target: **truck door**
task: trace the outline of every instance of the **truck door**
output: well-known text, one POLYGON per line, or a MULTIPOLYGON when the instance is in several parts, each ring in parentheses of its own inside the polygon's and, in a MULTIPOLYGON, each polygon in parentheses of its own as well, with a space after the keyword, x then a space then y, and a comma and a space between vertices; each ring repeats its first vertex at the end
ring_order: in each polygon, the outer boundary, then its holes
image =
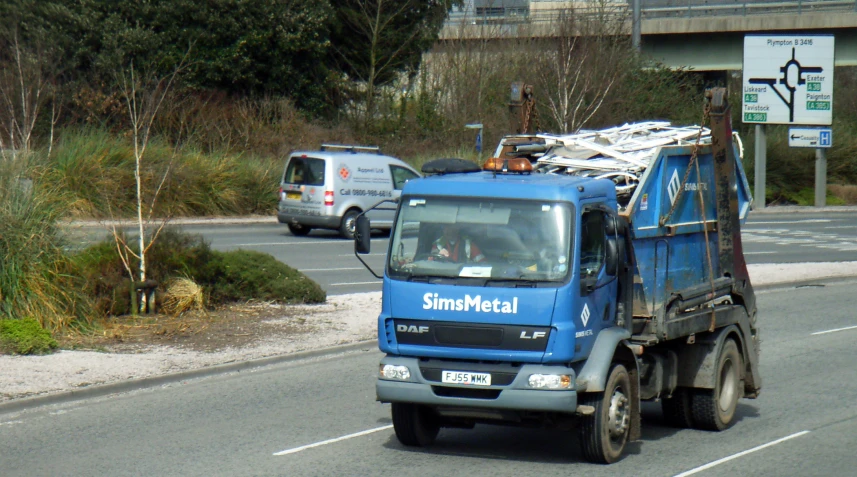
POLYGON ((606 233, 605 228, 606 218, 604 212, 597 210, 588 210, 584 206, 584 212, 581 217, 580 236, 580 250, 578 266, 580 281, 580 304, 573 313, 577 314, 576 325, 578 342, 581 346, 581 352, 587 353, 594 341, 594 337, 602 328, 611 326, 615 318, 615 307, 616 279, 606 273, 606 233))

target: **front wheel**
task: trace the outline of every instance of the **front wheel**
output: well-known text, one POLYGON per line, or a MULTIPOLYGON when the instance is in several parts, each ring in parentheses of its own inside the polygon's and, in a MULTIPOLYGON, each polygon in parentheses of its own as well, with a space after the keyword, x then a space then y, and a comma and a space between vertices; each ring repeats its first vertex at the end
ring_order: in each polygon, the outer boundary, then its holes
POLYGON ((626 368, 620 364, 615 364, 612 368, 606 384, 604 392, 580 394, 581 404, 595 407, 595 413, 583 417, 579 430, 579 435, 583 456, 588 462, 609 464, 615 462, 621 458, 630 433, 633 406, 631 400, 635 398, 632 393, 630 377, 626 368))
POLYGON ((735 341, 729 338, 723 345, 717 360, 715 389, 697 389, 692 397, 691 406, 694 424, 698 429, 719 431, 728 428, 733 422, 739 396, 743 389, 743 361, 735 341))
POLYGON ((421 405, 406 403, 392 403, 392 419, 395 432, 397 439, 405 446, 420 447, 432 445, 440 429, 438 417, 431 409, 421 405))

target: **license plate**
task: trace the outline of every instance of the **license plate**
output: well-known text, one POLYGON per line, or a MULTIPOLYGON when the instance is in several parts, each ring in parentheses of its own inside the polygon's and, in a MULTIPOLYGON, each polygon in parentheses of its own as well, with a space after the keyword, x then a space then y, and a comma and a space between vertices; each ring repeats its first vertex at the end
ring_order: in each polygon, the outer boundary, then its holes
POLYGON ((300 200, 302 196, 300 192, 287 192, 285 196, 289 199, 296 200, 300 200))
POLYGON ((467 385, 484 386, 491 386, 491 375, 487 373, 478 373, 455 371, 443 371, 442 376, 442 383, 467 385))

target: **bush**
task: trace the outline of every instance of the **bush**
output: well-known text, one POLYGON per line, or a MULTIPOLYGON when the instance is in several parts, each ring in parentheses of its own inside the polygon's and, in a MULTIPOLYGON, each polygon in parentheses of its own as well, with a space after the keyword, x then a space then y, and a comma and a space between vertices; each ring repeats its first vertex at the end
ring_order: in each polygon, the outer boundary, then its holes
MULTIPOLYGON (((119 256, 115 242, 111 236, 102 241, 85 249, 74 257, 79 273, 85 280, 85 291, 93 299, 96 310, 105 315, 122 315, 131 313, 130 277, 119 256)), ((182 233, 169 227, 163 230, 147 254, 147 276, 164 285, 170 278, 211 274, 206 270, 214 259, 214 253, 200 236, 182 233)), ((136 277, 139 262, 135 259, 130 263, 136 277)), ((134 240, 123 237, 123 240, 134 240)), ((155 298, 160 301, 160 296, 155 298)))
MULTIPOLYGON (((157 281, 162 291, 173 278, 188 278, 202 286, 208 296, 208 305, 217 305, 230 302, 251 300, 272 301, 282 303, 317 303, 326 300, 326 294, 315 282, 296 270, 278 261, 270 254, 248 251, 216 252, 199 236, 187 234, 167 227, 159 236, 147 254, 147 277, 157 281)), ((113 237, 91 246, 77 254, 74 259, 80 274, 85 280, 85 290, 92 298, 98 311, 106 315, 122 315, 131 313, 130 278, 118 254, 113 237)), ((158 303, 164 303, 165 295, 159 293, 156 299, 158 303)), ((131 265, 136 274, 138 262, 134 259, 131 265)))
POLYGON ((214 252, 216 259, 207 270, 210 275, 197 277, 197 280, 209 286, 210 302, 221 303, 253 299, 283 303, 318 303, 326 301, 326 294, 318 284, 298 271, 278 261, 269 254, 254 251, 239 250, 227 252, 214 252))
POLYGON ((6 319, 0 320, 0 353, 29 355, 27 354, 43 354, 50 353, 58 347, 57 343, 51 336, 50 332, 44 329, 36 319, 30 318, 23 319, 6 319))

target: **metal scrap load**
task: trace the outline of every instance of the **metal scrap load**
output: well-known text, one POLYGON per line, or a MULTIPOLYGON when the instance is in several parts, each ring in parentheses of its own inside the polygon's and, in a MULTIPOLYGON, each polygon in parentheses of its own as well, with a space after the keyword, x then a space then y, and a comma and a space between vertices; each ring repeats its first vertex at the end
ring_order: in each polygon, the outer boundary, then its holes
MULTIPOLYGON (((497 151, 497 157, 528 157, 533 163, 535 173, 566 174, 584 177, 609 179, 614 181, 620 203, 628 203, 643 174, 661 147, 670 146, 692 146, 697 143, 711 144, 710 129, 697 126, 676 127, 665 121, 654 121, 629 124, 600 130, 589 130, 567 135, 540 134, 521 136, 507 136, 501 142, 497 151)), ((735 133, 735 139, 739 147, 739 153, 743 156, 740 140, 735 133)))

